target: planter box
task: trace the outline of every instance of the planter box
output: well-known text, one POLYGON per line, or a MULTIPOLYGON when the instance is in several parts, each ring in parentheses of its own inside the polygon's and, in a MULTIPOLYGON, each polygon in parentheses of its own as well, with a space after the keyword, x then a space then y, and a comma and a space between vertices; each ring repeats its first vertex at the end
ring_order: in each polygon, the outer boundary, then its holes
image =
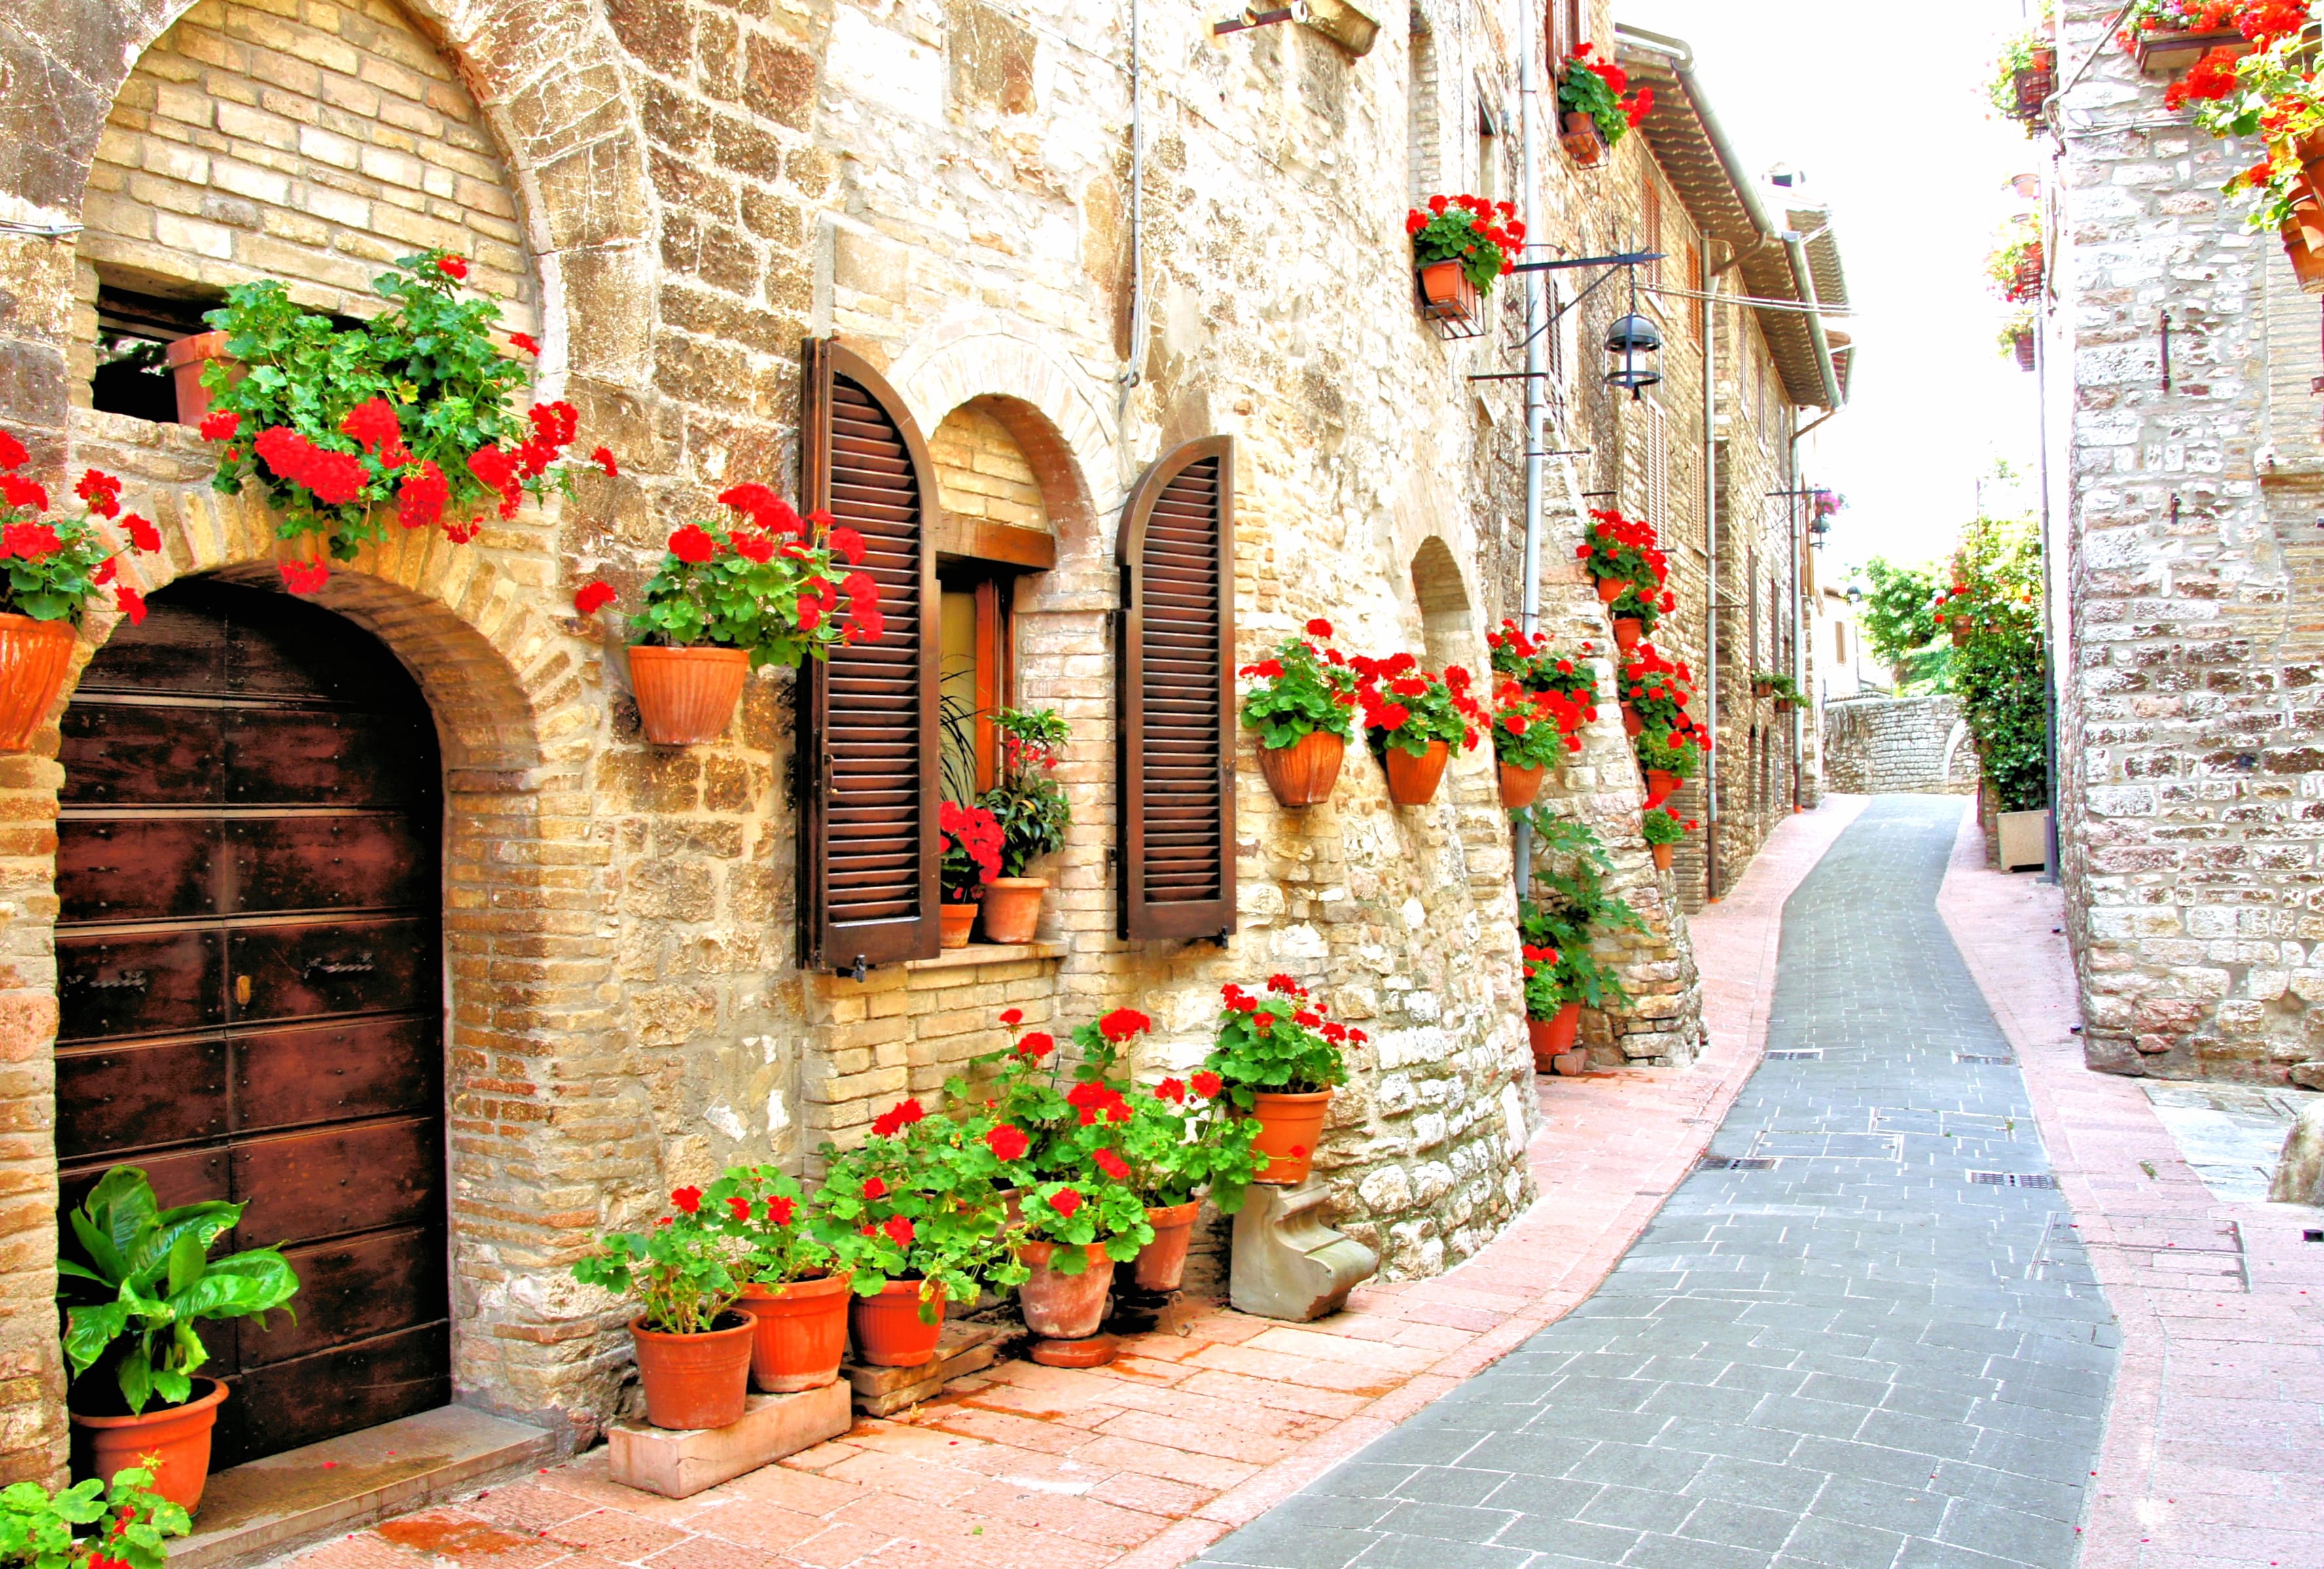
POLYGON ((2200 32, 2162 32, 2143 36, 2134 48, 2140 70, 2150 76, 2175 75, 2190 68, 2213 48, 2226 48, 2237 57, 2253 52, 2251 41, 2236 30, 2200 32))
POLYGON ((2046 811, 2004 812, 1997 813, 1998 866, 2006 872, 2024 867, 2044 869, 2048 862, 2048 827, 2050 813, 2046 811))
POLYGON ((615 1482, 675 1499, 687 1497, 846 1432, 853 1421, 849 1387, 845 1382, 837 1382, 801 1393, 750 1396, 743 1418, 722 1428, 679 1431, 620 1421, 607 1427, 611 1476, 615 1482))

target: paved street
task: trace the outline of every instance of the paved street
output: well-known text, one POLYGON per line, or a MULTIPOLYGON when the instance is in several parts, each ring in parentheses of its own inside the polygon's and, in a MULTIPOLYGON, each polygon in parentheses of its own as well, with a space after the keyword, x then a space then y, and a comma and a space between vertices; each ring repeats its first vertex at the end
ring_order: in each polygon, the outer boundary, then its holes
POLYGON ((2039 1144, 2020 1069, 1933 907, 1960 816, 1957 799, 1892 797, 1872 803, 1787 904, 1766 1061, 1745 1088, 1697 1169, 1593 1297, 1516 1352, 1206 1553, 1204 1562, 1275 1569, 1625 1566, 1645 1569, 1758 1569, 1812 1564, 1858 1569, 1976 1569, 2072 1564, 2117 1340, 2039 1144), (1769 1165, 1716 1170, 1721 1157, 1769 1165))

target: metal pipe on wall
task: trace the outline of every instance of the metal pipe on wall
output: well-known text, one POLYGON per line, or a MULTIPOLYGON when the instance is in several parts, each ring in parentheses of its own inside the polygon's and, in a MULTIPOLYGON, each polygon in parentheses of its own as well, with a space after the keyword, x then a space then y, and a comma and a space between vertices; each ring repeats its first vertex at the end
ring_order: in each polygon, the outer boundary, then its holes
MULTIPOLYGON (((1718 477, 1715 416, 1719 319, 1716 312, 1723 268, 1711 272, 1706 288, 1709 298, 1703 304, 1702 440, 1703 490, 1708 583, 1705 606, 1707 729, 1715 744, 1719 739, 1719 625, 1720 601, 1718 477)), ((1705 767, 1705 902, 1715 902, 1720 897, 1720 852, 1719 766, 1725 754, 1715 746, 1705 767)))
MULTIPOLYGON (((1528 636, 1538 630, 1541 560, 1541 519, 1546 432, 1547 330, 1544 322, 1544 273, 1525 273, 1526 343, 1524 406, 1525 411, 1524 523, 1520 625, 1528 636)), ((1536 6, 1521 5, 1519 32, 1520 161, 1528 261, 1538 243, 1534 236, 1542 231, 1538 195, 1539 90, 1535 28, 1536 6)), ((1519 901, 1528 896, 1531 878, 1531 827, 1521 818, 1516 828, 1512 864, 1519 901)))

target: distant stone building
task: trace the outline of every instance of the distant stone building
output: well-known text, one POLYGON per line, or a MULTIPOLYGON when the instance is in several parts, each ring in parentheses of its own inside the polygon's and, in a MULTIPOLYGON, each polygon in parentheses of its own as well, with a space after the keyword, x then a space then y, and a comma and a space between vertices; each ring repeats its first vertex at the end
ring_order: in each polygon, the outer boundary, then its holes
MULTIPOLYGON (((144 629, 91 614, 76 686, 32 756, 0 758, 0 1033, 12 1266, 0 1282, 0 1474, 51 1476, 65 1454, 53 1295, 57 1207, 116 1159, 144 1162, 169 1197, 346 1191, 327 1225, 287 1234, 337 1293, 296 1345, 218 1363, 269 1422, 225 1429, 223 1459, 264 1453, 456 1398, 586 1439, 630 1397, 622 1310, 570 1280, 573 1258, 732 1161, 807 1161, 1007 1037, 997 1013, 1065 1025, 1126 1005, 1157 1021, 1139 1070, 1180 1072, 1205 1051, 1222 981, 1296 974, 1370 1032, 1317 1156, 1333 1223, 1377 1248, 1392 1277, 1434 1273, 1473 1252, 1531 1198, 1524 1150, 1537 1121, 1522 1016, 1510 840, 1488 749, 1461 758, 1429 807, 1397 810, 1360 748, 1326 806, 1278 809, 1231 714, 1200 720, 1198 887, 1164 911, 1162 859, 1132 856, 1124 718, 1148 700, 1122 650, 1163 487, 1222 547, 1201 660, 1231 667, 1321 615, 1351 648, 1483 668, 1483 635, 1516 605, 1524 425, 1513 381, 1523 315, 1505 289, 1485 336, 1443 341, 1417 315, 1403 213, 1416 193, 1517 191, 1515 12, 1473 0, 1315 5, 1313 21, 1214 36, 1217 5, 1146 4, 1133 58, 1127 10, 982 0, 616 0, 401 7, 391 0, 58 0, 0 77, 0 415, 53 490, 85 465, 115 471, 165 534, 144 629), (1074 824, 1035 942, 940 951, 913 848, 883 924, 832 894, 825 775, 850 739, 803 725, 789 677, 754 679, 729 735, 687 749, 645 743, 617 645, 571 610, 577 582, 639 583, 671 530, 731 483, 828 481, 844 438, 891 454, 830 484, 929 565, 937 602, 897 608, 890 647, 941 640, 914 715, 952 689, 1064 713, 1074 824), (622 467, 459 545, 425 529, 366 552, 307 605, 281 593, 272 520, 256 497, 211 491, 215 459, 138 367, 235 283, 272 277, 318 310, 360 315, 385 262, 431 244, 459 251, 541 346, 535 395, 569 399, 622 467), (124 876, 123 835, 160 857, 185 821, 236 848, 226 882, 124 876), (355 1084, 320 1102, 246 1089, 265 1051, 355 1084), (321 948, 246 967, 251 918, 289 913, 321 948), (339 834, 367 836, 359 887, 300 878, 348 862, 339 834), (301 1378, 337 1398, 274 1405, 301 1378), (249 739, 300 725, 303 750, 249 739)), ((1789 245, 1722 148, 1675 51, 1625 41, 1666 100, 1609 170, 1577 170, 1546 143, 1536 234, 1554 255, 1658 244, 1666 383, 1639 405, 1606 396, 1594 349, 1619 289, 1566 317, 1558 336, 1558 445, 1547 527, 1546 625, 1606 650, 1605 614, 1570 563, 1587 506, 1610 500, 1663 522, 1679 562, 1674 645, 1705 664, 1710 615, 1721 615, 1722 877, 1730 879, 1791 800, 1792 733, 1747 697, 1752 661, 1803 663, 1791 443, 1797 408, 1839 403, 1846 370, 1803 307, 1840 289, 1829 232, 1789 245), (1699 305, 1713 280, 1791 308, 1699 305), (1706 431, 1702 358, 1721 341, 1706 431)), ((1611 940, 1637 1005, 1590 1025, 1601 1060, 1684 1064, 1702 1046, 1700 989, 1682 915, 1702 876, 1658 877, 1635 834, 1641 784, 1610 702, 1556 799, 1601 825, 1647 934, 1611 940)), ((933 815, 945 759, 908 737, 896 758, 900 817, 933 815)), ((1553 6, 1560 47, 1616 36, 1604 4, 1553 6)))
POLYGON ((2324 770, 2315 694, 2324 670, 2324 445, 2319 443, 2318 298, 2301 293, 2274 234, 2252 232, 2218 188, 2260 149, 2212 139, 2163 104, 2166 74, 2146 74, 2103 32, 2116 6, 2070 0, 2060 8, 2061 79, 2081 78, 2061 104, 2044 212, 2052 269, 2044 307, 2059 697, 2060 836, 2089 1063, 2116 1072, 2324 1082, 2324 920, 2317 895, 2324 770))

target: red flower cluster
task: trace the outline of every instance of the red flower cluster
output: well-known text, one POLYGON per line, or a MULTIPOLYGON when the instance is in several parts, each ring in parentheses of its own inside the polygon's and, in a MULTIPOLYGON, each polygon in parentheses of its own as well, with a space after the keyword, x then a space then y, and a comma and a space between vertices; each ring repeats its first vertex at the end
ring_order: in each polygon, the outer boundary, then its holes
POLYGON ((764 1207, 764 1216, 767 1222, 777 1226, 785 1226, 790 1225, 796 1211, 796 1202, 789 1197, 778 1196, 766 1200, 764 1207))
POLYGON ((1065 1096, 1066 1102, 1077 1111, 1079 1125, 1085 1127, 1094 1125, 1102 1119, 1109 1124, 1128 1121, 1131 1114, 1129 1105, 1120 1093, 1098 1081, 1078 1083, 1065 1096))
POLYGON ((1175 1078, 1166 1078, 1156 1086, 1154 1092, 1157 1099, 1174 1105, 1183 1105, 1186 1092, 1185 1082, 1175 1078))
POLYGON ((1120 1045, 1152 1028, 1152 1021, 1148 1016, 1135 1010, 1125 1008, 1110 1013, 1098 1020, 1098 1029, 1105 1040, 1116 1045, 1120 1045))
POLYGON ((1498 253, 1498 273, 1506 277, 1515 267, 1517 252, 1523 246, 1526 231, 1514 204, 1466 194, 1452 196, 1441 194, 1431 197, 1425 206, 1409 209, 1406 222, 1407 234, 1422 243, 1424 262, 1456 259, 1473 262, 1486 248, 1498 253))
POLYGON ((1540 968, 1555 965, 1560 956, 1555 949, 1523 944, 1521 950, 1526 978, 1531 979, 1540 968))
POLYGON ((972 863, 979 884, 989 883, 999 875, 1004 835, 995 816, 983 807, 964 807, 946 800, 939 804, 939 828, 947 860, 961 855, 972 863))
POLYGON ((1591 509, 1592 523, 1590 540, 1576 548, 1577 558, 1586 563, 1593 578, 1616 579, 1634 585, 1642 592, 1661 588, 1668 576, 1667 555, 1658 548, 1657 535, 1649 521, 1628 518, 1617 509, 1591 509))
MULTIPOLYGON (((2209 50, 2181 79, 2167 86, 2163 98, 2167 110, 2176 111, 2193 101, 2218 101, 2226 99, 2236 90, 2236 53, 2224 47, 2209 50)), ((2024 298, 2032 298, 2031 290, 2024 298)))
POLYGON ((1488 719, 1480 704, 1469 693, 1474 680, 1463 666, 1450 665, 1440 674, 1425 670, 1408 651, 1382 660, 1359 656, 1351 662, 1359 677, 1354 697, 1367 729, 1391 735, 1418 721, 1426 739, 1450 741, 1458 737, 1465 748, 1474 748, 1488 719))
POLYGON ((1204 1069, 1191 1076, 1189 1083, 1193 1091, 1207 1099, 1215 1099, 1222 1093, 1224 1086, 1222 1078, 1215 1073, 1204 1069))
POLYGON ((872 1124, 872 1133, 883 1137, 893 1137, 904 1128, 923 1120, 927 1113, 916 1098, 907 1098, 877 1118, 872 1124))
POLYGON ((277 478, 307 488, 322 505, 336 506, 353 502, 372 479, 361 457, 318 446, 290 428, 277 426, 260 433, 253 448, 277 478))
POLYGON ((1109 1148, 1102 1148, 1093 1152, 1092 1161, 1107 1176, 1116 1181, 1127 1180, 1130 1175, 1130 1167, 1118 1152, 1109 1148))
POLYGON ((695 1186, 686 1186, 673 1190, 670 1196, 670 1204, 682 1214, 692 1215, 697 1212, 703 1197, 702 1188, 695 1186))
POLYGON ((75 494, 86 502, 89 512, 109 518, 118 516, 118 497, 123 484, 119 479, 89 468, 76 484, 75 494))
POLYGON ((988 1148, 996 1158, 1004 1162, 1011 1162, 1022 1158, 1029 1146, 1028 1135, 1014 1124, 1001 1124, 990 1130, 984 1136, 988 1148))
POLYGON ((1056 1049, 1056 1042, 1053 1036, 1044 1032, 1032 1032, 1021 1037, 1013 1049, 1016 1055, 1038 1060, 1056 1049))
POLYGON ((1593 59, 1593 45, 1585 41, 1577 46, 1568 60, 1568 69, 1587 71, 1600 78, 1619 105, 1629 128, 1635 130, 1651 111, 1655 99, 1651 87, 1643 87, 1632 94, 1628 87, 1627 72, 1614 59, 1593 59))
POLYGON ((1047 1201, 1051 1208, 1062 1217, 1068 1218, 1081 1207, 1085 1198, 1077 1189, 1066 1187, 1049 1197, 1047 1201))
MULTIPOLYGON (((1314 1030, 1334 1044, 1367 1042, 1369 1037, 1364 1032, 1326 1019, 1327 1005, 1312 1000, 1310 993, 1289 976, 1278 974, 1268 978, 1268 994, 1291 999, 1291 1023, 1300 1028, 1314 1030)), ((1278 1023, 1278 1014, 1261 1011, 1262 1000, 1234 983, 1227 983, 1220 988, 1226 1009, 1251 1016, 1254 1027, 1264 1032, 1278 1023)), ((1191 1081, 1196 1092, 1214 1098, 1221 1082, 1215 1074, 1197 1073, 1191 1081)))

